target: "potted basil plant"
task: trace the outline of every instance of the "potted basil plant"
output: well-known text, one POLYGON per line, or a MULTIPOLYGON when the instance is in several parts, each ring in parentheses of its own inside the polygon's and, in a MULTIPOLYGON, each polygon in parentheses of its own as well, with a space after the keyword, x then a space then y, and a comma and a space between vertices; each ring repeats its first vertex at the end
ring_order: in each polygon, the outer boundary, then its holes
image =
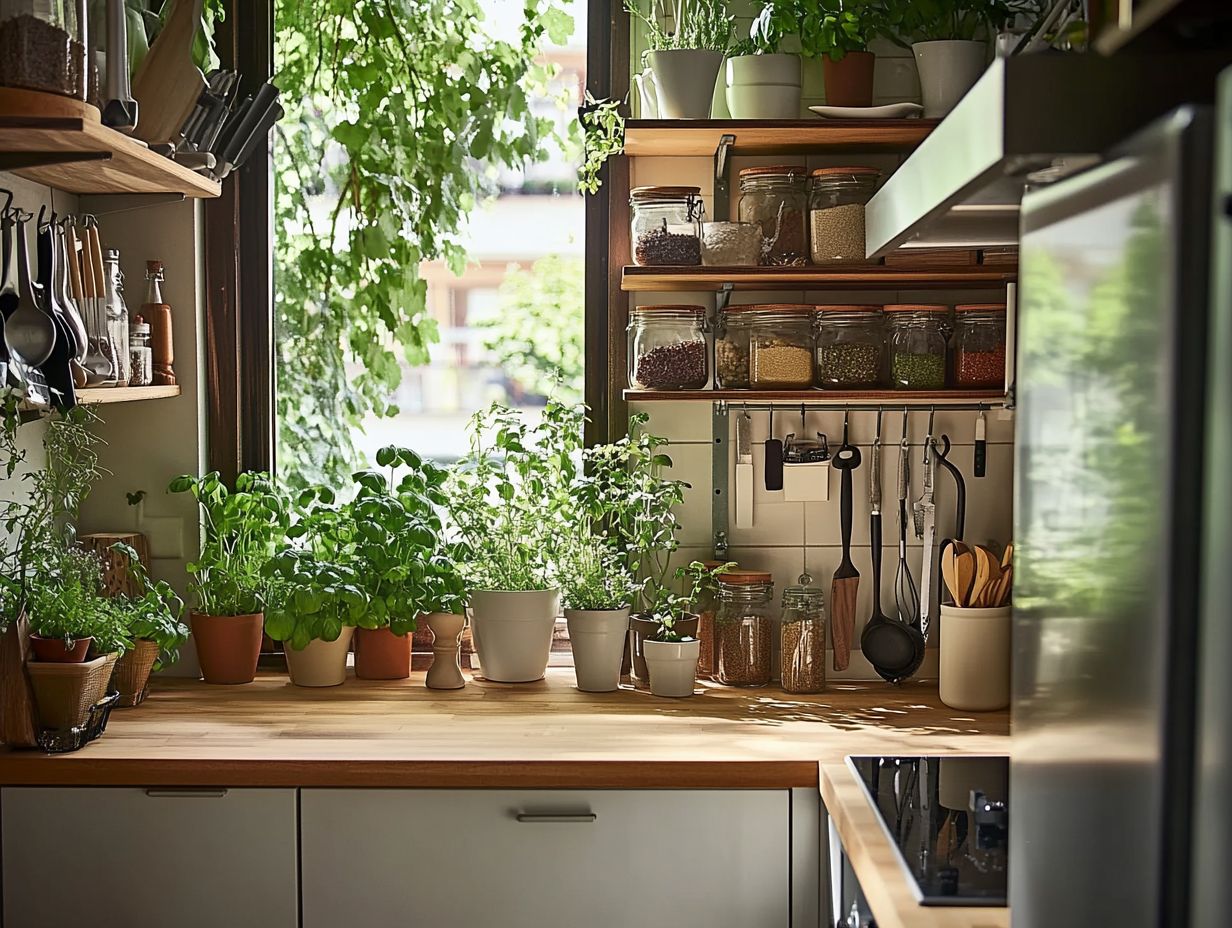
POLYGON ((659 117, 666 119, 704 119, 709 117, 718 75, 733 37, 733 19, 727 12, 724 0, 675 0, 670 10, 663 0, 652 0, 649 14, 643 12, 637 0, 626 0, 625 10, 644 27, 649 48, 646 59, 652 72, 659 117), (668 29, 669 13, 672 29, 668 29))
POLYGON ((726 63, 725 92, 729 112, 734 119, 792 119, 800 116, 802 93, 802 65, 800 55, 785 50, 789 40, 798 33, 803 13, 797 0, 765 0, 751 25, 748 37, 736 45, 726 63))
POLYGON ((183 602, 167 581, 151 581, 134 548, 124 543, 115 543, 111 548, 128 560, 128 570, 138 589, 137 596, 116 596, 111 603, 121 614, 132 640, 132 647, 121 656, 116 666, 113 681, 120 697, 116 707, 130 707, 138 705, 147 697, 150 674, 165 664, 178 661, 179 649, 189 638, 189 628, 182 620, 183 602))
POLYGON ((822 59, 825 100, 828 105, 844 107, 868 107, 872 104, 875 63, 875 55, 869 48, 869 43, 886 31, 887 23, 884 0, 822 0, 819 4, 805 6, 799 29, 802 48, 806 57, 822 59))

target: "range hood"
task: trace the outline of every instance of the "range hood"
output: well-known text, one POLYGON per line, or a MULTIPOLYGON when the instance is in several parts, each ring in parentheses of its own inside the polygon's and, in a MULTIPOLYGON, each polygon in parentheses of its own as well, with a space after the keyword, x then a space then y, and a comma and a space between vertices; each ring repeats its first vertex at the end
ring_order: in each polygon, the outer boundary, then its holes
POLYGON ((1177 105, 1195 100, 1194 88, 1202 88, 1208 67, 1203 59, 1152 56, 1149 63, 1132 57, 1106 58, 1095 55, 1045 52, 996 60, 963 99, 885 183, 866 208, 866 246, 870 259, 899 250, 949 248, 963 249, 1018 245, 1018 205, 1027 186, 1049 183, 1098 163, 1102 153, 1143 125, 1177 105))

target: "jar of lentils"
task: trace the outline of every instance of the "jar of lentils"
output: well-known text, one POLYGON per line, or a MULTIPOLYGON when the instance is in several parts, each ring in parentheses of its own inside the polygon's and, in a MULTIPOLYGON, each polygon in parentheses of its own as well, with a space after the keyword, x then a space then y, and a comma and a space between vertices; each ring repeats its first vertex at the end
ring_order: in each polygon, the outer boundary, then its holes
POLYGON ((783 592, 781 626, 780 673, 782 690, 792 693, 817 693, 824 690, 826 683, 826 639, 824 590, 814 585, 812 577, 806 573, 801 575, 797 585, 786 587, 783 592))
POLYGON ((789 304, 766 304, 752 308, 749 341, 749 382, 752 389, 798 389, 811 387, 813 382, 814 349, 812 325, 813 307, 809 305, 789 304))
POLYGON ((673 186, 646 186, 634 188, 630 193, 632 246, 634 263, 643 266, 696 266, 701 264, 701 227, 704 210, 699 187, 673 186))
POLYGON ((817 385, 825 389, 865 389, 880 386, 884 382, 883 359, 885 335, 884 316, 879 307, 856 305, 827 305, 818 307, 815 319, 816 331, 817 385))
POLYGON ((750 337, 754 306, 729 306, 720 314, 715 334, 715 380, 718 387, 724 389, 743 389, 749 387, 750 337))
POLYGON ((910 390, 938 390, 946 387, 948 324, 949 315, 947 306, 931 304, 894 304, 883 307, 886 317, 888 330, 887 339, 891 383, 894 388, 910 390))
POLYGON ((954 347, 954 382, 957 387, 970 389, 989 388, 1000 388, 1004 386, 1006 366, 1006 308, 1004 304, 963 304, 955 307, 954 347))
POLYGON ((812 171, 809 201, 810 254, 813 264, 862 263, 866 261, 865 220, 865 206, 874 193, 881 174, 877 169, 868 167, 826 167, 812 171))
POLYGON ((734 570, 718 575, 718 607, 716 615, 716 628, 719 655, 718 681, 725 686, 764 686, 770 682, 772 673, 772 644, 774 624, 772 613, 773 582, 771 574, 752 570, 734 570))
POLYGON ((693 305, 641 306, 631 311, 628 329, 629 380, 632 388, 650 390, 673 390, 702 389, 707 385, 709 374, 706 313, 704 307, 693 305))
POLYGON ((761 265, 806 265, 808 257, 806 222, 807 204, 807 169, 802 166, 747 167, 739 172, 740 187, 739 218, 741 222, 751 222, 760 225, 762 239, 761 265))

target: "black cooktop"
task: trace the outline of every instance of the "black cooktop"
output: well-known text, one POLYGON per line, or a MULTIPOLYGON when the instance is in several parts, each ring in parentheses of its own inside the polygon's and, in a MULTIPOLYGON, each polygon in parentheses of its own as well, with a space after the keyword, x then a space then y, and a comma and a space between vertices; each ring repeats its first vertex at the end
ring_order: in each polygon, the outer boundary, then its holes
POLYGON ((1004 906, 1007 902, 1008 794, 1009 759, 1005 757, 850 757, 848 761, 864 785, 924 905, 971 905, 1004 906))

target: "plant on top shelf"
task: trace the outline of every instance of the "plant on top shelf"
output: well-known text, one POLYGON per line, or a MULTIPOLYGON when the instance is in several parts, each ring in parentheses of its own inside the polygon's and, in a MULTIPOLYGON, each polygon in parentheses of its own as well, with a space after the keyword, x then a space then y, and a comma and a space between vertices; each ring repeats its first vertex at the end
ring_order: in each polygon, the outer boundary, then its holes
POLYGON ((803 8, 799 28, 802 51, 808 57, 822 59, 826 103, 831 106, 868 107, 872 102, 875 57, 868 47, 873 40, 885 34, 889 27, 889 15, 884 0, 823 0, 816 4, 806 4, 803 8))
POLYGON ((751 25, 748 37, 737 43, 727 61, 725 84, 728 108, 733 118, 744 119, 796 118, 800 115, 802 92, 802 73, 800 56, 789 50, 799 32, 803 20, 810 15, 818 15, 820 9, 805 6, 798 0, 764 0, 751 25))
POLYGON ((119 706, 135 706, 144 699, 151 672, 166 664, 175 663, 179 658, 179 650, 189 637, 189 628, 182 620, 184 603, 167 581, 152 581, 133 548, 123 542, 111 545, 112 550, 127 559, 127 569, 139 592, 133 596, 119 595, 109 600, 109 606, 118 613, 134 645, 117 661, 113 681, 120 695, 119 706))
POLYGON ((642 11, 640 0, 626 0, 625 9, 644 28, 648 47, 647 60, 653 73, 660 117, 668 119, 703 119, 709 117, 716 80, 725 55, 733 42, 734 18, 727 12, 724 0, 676 0, 670 9, 662 0, 650 0, 649 13, 642 11))

